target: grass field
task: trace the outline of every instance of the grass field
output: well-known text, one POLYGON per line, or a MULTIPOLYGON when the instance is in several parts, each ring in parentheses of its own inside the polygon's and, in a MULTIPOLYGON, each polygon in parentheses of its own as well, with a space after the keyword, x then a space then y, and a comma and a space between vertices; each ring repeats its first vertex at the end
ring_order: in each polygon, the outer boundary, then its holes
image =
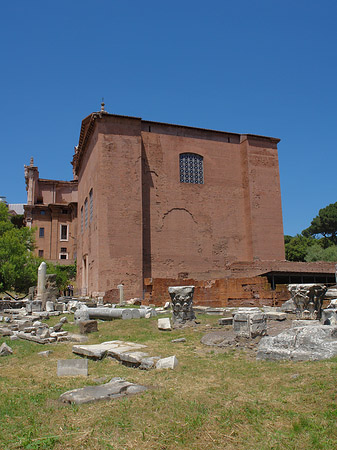
MULTIPOLYGON (((213 449, 246 450, 286 449, 297 450, 322 449, 337 450, 337 358, 328 361, 295 363, 257 361, 242 350, 220 351, 216 348, 203 346, 199 340, 211 324, 216 327, 217 317, 201 315, 199 328, 168 332, 158 332, 156 319, 104 322, 99 322, 99 332, 89 335, 89 343, 96 343, 114 339, 129 340, 149 345, 146 351, 152 356, 177 356, 179 364, 176 370, 144 371, 125 367, 110 359, 89 362, 89 377, 60 377, 56 376, 57 360, 76 358, 71 349, 72 343, 41 345, 26 341, 11 341, 4 337, 0 341, 11 345, 14 355, 0 358, 0 450, 21 449, 33 450, 94 449, 134 450, 213 449), (94 384, 97 377, 117 377, 148 386, 149 390, 139 395, 111 401, 76 406, 64 405, 58 401, 59 395, 68 390, 94 384), (48 349, 54 352, 48 357, 40 357, 37 352, 48 349), (186 343, 172 344, 171 339, 185 337, 186 343)), ((77 332, 78 327, 68 324, 63 328, 77 332)), ((50 325, 58 320, 54 318, 49 321, 50 325)))

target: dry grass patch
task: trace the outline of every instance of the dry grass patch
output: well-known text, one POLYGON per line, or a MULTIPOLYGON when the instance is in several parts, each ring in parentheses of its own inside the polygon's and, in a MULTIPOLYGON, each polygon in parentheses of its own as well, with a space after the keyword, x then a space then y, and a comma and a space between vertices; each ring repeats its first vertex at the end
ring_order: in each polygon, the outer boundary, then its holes
MULTIPOLYGON (((11 341, 4 339, 14 350, 14 355, 0 359, 0 411, 1 417, 0 450, 23 449, 29 450, 98 449, 130 450, 217 449, 296 449, 300 450, 317 449, 335 450, 337 446, 336 418, 336 390, 337 360, 299 363, 285 362, 279 363, 256 361, 240 350, 216 351, 199 343, 201 336, 218 322, 216 317, 201 316, 201 325, 195 329, 177 330, 170 332, 158 332, 156 319, 106 322, 99 323, 99 331, 89 336, 89 344, 115 339, 126 340, 147 344, 149 355, 177 356, 179 364, 175 371, 142 371, 123 366, 113 360, 89 361, 89 377, 56 377, 57 359, 77 358, 71 351, 72 344, 40 345, 26 341, 11 341), (59 395, 67 390, 93 384, 95 378, 117 376, 152 388, 142 394, 113 401, 75 406, 63 405, 58 401, 59 395), (54 352, 47 358, 40 357, 37 352, 49 349, 54 352), (174 344, 169 341, 184 336, 187 342, 174 344)), ((66 329, 77 332, 75 325, 67 324, 66 329)))

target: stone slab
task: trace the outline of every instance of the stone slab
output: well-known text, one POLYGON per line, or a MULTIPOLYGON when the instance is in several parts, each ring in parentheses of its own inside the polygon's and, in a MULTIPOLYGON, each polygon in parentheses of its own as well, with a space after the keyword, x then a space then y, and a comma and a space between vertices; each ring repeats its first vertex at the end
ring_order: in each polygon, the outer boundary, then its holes
POLYGON ((143 392, 148 389, 145 386, 137 385, 126 381, 120 378, 113 378, 110 382, 102 385, 89 386, 82 388, 68 391, 61 395, 59 399, 64 403, 75 404, 80 404, 103 400, 109 400, 129 395, 134 395, 143 392))
POLYGON ((71 359, 69 360, 58 360, 57 365, 57 376, 88 376, 88 360, 86 359, 71 359))
POLYGON ((111 356, 118 359, 119 354, 126 352, 134 351, 143 348, 147 347, 144 345, 116 340, 112 341, 104 342, 100 344, 86 345, 74 345, 72 349, 73 353, 78 354, 82 356, 86 356, 95 359, 101 359, 107 356, 111 356))
POLYGON ((164 331, 170 331, 172 330, 170 320, 169 318, 162 318, 158 319, 158 329, 164 331))
POLYGON ((50 338, 43 339, 37 336, 32 335, 28 333, 20 332, 18 332, 17 335, 20 339, 32 341, 41 344, 45 344, 50 342, 50 338))
POLYGON ((182 337, 183 338, 179 338, 171 340, 171 343, 182 343, 186 342, 186 338, 182 337))
POLYGON ((140 365, 142 360, 143 359, 147 357, 148 357, 148 353, 142 352, 126 352, 119 355, 119 358, 122 363, 128 366, 136 367, 140 365))

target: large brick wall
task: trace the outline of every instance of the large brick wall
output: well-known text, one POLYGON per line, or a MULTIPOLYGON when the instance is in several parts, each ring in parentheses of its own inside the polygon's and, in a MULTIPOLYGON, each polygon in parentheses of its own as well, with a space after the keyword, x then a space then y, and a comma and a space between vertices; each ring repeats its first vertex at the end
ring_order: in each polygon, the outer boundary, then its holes
POLYGON ((195 285, 194 304, 198 305, 214 307, 237 306, 280 306, 284 301, 288 300, 290 296, 286 285, 279 285, 276 290, 272 290, 270 285, 266 277, 254 277, 252 278, 232 278, 212 280, 204 280, 186 279, 180 280, 163 278, 147 279, 145 281, 146 288, 144 300, 146 304, 154 304, 157 306, 161 306, 171 299, 168 293, 168 287, 176 285, 180 286, 195 285))

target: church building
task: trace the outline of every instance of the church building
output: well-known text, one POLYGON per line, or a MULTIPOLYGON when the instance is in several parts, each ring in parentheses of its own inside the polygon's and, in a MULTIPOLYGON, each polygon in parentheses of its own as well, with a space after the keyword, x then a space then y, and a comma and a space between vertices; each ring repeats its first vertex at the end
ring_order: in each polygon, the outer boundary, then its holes
POLYGON ((228 277, 230 265, 237 261, 253 262, 257 261, 284 260, 284 246, 277 146, 279 139, 247 134, 238 134, 149 121, 140 118, 109 114, 103 110, 91 114, 83 120, 79 140, 72 162, 75 176, 78 181, 78 222, 77 245, 78 282, 82 294, 100 296, 122 284, 126 297, 144 297, 144 292, 151 291, 151 280, 160 279, 187 280, 210 280, 228 277))

